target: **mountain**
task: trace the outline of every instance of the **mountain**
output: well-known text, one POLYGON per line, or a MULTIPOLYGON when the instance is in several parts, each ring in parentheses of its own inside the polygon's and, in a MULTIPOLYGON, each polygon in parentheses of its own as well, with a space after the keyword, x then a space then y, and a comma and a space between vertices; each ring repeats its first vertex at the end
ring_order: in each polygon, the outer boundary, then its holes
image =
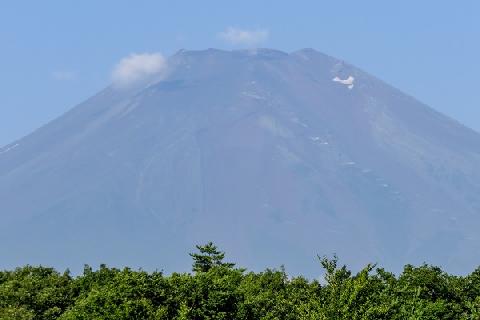
POLYGON ((468 272, 480 263, 480 135, 351 65, 311 49, 289 53, 267 49, 231 51, 210 49, 202 51, 180 51, 168 59, 168 74, 130 88, 109 87, 28 136, 0 149, 0 267, 11 267, 28 263, 53 265, 57 267, 81 267, 83 263, 139 266, 149 269, 188 270, 191 261, 185 254, 196 244, 212 240, 223 249, 236 254, 228 257, 244 266, 255 269, 284 264, 289 272, 316 276, 320 270, 315 256, 336 254, 355 269, 371 261, 398 271, 405 264, 426 262, 440 265, 450 272, 468 272))

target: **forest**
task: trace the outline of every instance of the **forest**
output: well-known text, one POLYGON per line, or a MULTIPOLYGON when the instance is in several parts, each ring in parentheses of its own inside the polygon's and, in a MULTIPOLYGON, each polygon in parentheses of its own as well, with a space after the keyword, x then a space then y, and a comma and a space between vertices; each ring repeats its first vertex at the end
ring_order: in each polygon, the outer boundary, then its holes
POLYGON ((346 319, 480 319, 480 267, 467 276, 451 275, 434 266, 426 265, 415 266, 406 265, 400 274, 396 275, 374 265, 368 265, 359 272, 354 273, 345 266, 339 264, 337 257, 319 257, 319 275, 323 269, 324 279, 310 280, 303 277, 290 277, 283 268, 266 270, 257 273, 248 271, 224 260, 226 255, 212 243, 196 246, 195 252, 190 254, 192 258, 192 272, 165 274, 159 271, 149 272, 127 268, 119 269, 101 265, 96 270, 86 264, 82 275, 72 276, 69 271, 59 272, 52 268, 40 266, 26 266, 0 272, 0 320, 95 319, 174 319, 178 320, 209 319, 346 319))

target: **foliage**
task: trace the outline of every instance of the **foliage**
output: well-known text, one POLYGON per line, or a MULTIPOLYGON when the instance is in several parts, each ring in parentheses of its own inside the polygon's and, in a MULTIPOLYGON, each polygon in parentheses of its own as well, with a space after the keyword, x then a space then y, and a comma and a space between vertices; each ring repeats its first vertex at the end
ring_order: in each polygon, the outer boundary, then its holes
POLYGON ((216 246, 211 242, 210 242, 205 245, 197 245, 196 247, 199 251, 199 253, 190 253, 190 255, 194 261, 192 268, 193 272, 207 272, 211 269, 215 267, 225 267, 230 268, 234 267, 234 263, 227 263, 223 262, 224 257, 225 253, 218 250, 216 246))
POLYGON ((465 277, 449 275, 437 267, 427 265, 415 266, 407 265, 401 274, 397 276, 373 265, 368 265, 355 275, 345 266, 339 266, 337 258, 320 258, 320 264, 324 271, 324 281, 310 280, 300 277, 290 278, 284 270, 268 269, 260 273, 248 272, 223 261, 225 254, 217 249, 211 242, 203 246, 197 246, 198 252, 190 254, 193 259, 193 273, 174 273, 166 276, 160 272, 135 271, 128 268, 118 269, 101 265, 97 271, 86 265, 82 275, 73 278, 68 271, 60 273, 51 268, 27 266, 10 271, 0 271, 0 320, 75 319, 153 319, 199 320, 296 319, 302 320, 319 319, 399 319, 480 319, 480 268, 465 277))

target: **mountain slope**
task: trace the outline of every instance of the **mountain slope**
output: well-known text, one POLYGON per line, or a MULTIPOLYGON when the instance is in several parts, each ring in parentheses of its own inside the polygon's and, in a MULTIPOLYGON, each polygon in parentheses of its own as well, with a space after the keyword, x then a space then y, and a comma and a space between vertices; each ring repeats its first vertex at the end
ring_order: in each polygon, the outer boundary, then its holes
POLYGON ((4 266, 32 263, 52 264, 61 267, 103 262, 169 269, 188 268, 188 258, 182 254, 196 243, 213 240, 228 251, 241 253, 235 260, 254 268, 283 263, 292 271, 313 274, 318 270, 314 255, 336 253, 350 265, 357 266, 374 261, 397 270, 405 263, 426 261, 443 265, 451 272, 469 270, 479 262, 480 242, 477 230, 480 226, 480 135, 433 110, 353 66, 310 49, 301 50, 290 54, 268 49, 229 52, 210 49, 203 51, 181 51, 170 58, 168 76, 128 90, 108 88, 32 134, 0 150, 0 196, 3 240, 0 249, 4 266))

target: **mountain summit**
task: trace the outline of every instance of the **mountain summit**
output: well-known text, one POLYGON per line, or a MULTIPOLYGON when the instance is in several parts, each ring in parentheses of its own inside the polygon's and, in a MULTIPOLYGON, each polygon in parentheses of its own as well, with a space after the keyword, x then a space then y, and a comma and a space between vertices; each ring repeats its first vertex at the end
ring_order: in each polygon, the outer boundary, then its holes
POLYGON ((233 260, 252 268, 284 264, 292 272, 314 275, 321 271, 314 257, 335 253, 353 268, 371 261, 398 271, 406 263, 426 262, 441 265, 451 272, 468 271, 480 263, 480 135, 349 64, 310 49, 288 53, 267 49, 232 51, 209 49, 202 51, 180 51, 167 60, 167 71, 156 78, 128 88, 109 87, 28 136, 0 149, 0 238, 1 268, 30 263, 69 267, 100 263, 141 266, 150 269, 188 269, 189 257, 183 254, 196 244, 214 241, 228 252, 238 252, 233 260))

